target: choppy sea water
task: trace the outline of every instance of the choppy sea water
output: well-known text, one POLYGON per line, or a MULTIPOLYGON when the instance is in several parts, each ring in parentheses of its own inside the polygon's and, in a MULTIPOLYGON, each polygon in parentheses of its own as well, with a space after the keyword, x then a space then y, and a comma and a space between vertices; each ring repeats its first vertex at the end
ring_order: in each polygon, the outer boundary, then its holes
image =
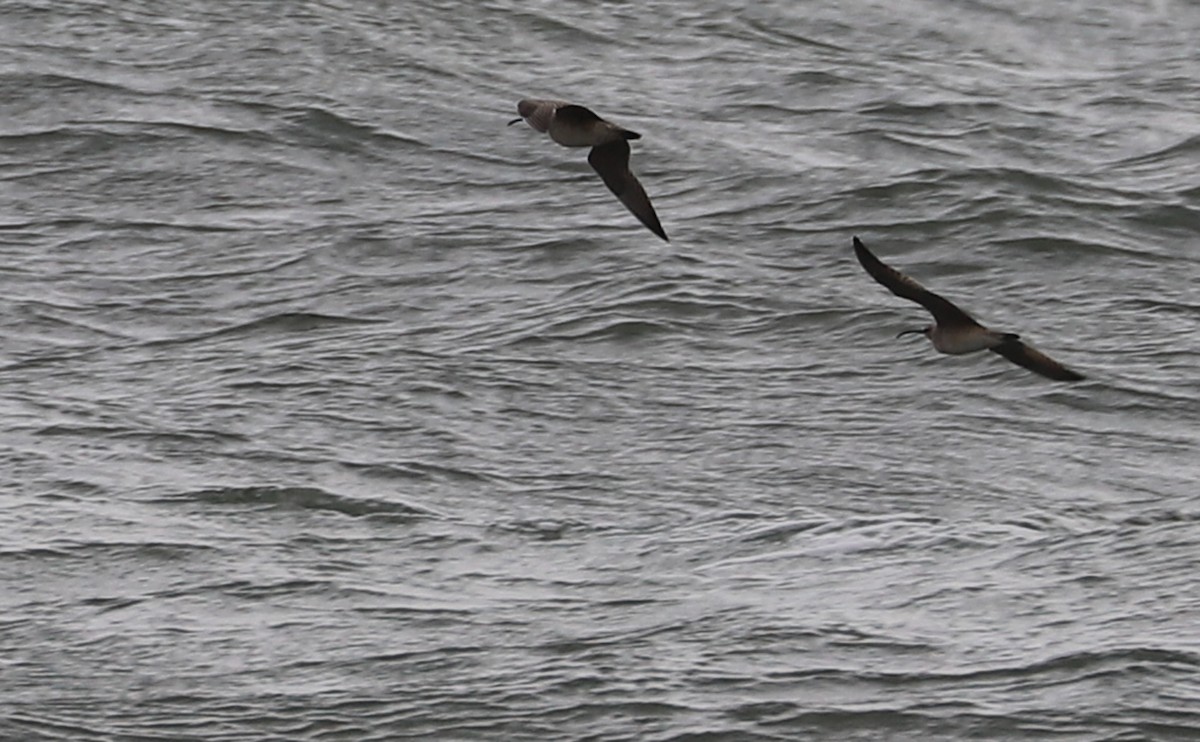
POLYGON ((1179 0, 1106 4, 908 0, 864 4, 495 2, 403 3, 0 2, 0 699, 0 738, 18 740, 732 739, 1194 739, 1200 725, 1200 381, 1200 6, 1179 0), (1057 385, 989 354, 950 359, 897 332, 928 321, 920 307, 892 296, 863 273, 849 247, 856 233, 886 259, 996 327, 1015 331, 1090 378, 1057 385), (583 156, 508 120, 525 96, 572 99, 641 134, 631 160, 673 241, 657 241, 608 193, 583 156))

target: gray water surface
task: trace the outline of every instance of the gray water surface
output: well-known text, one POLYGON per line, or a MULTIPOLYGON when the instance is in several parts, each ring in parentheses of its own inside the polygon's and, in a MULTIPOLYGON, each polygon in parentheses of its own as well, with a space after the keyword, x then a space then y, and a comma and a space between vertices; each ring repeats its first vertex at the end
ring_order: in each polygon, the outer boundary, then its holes
POLYGON ((901 0, 884 3, 446 2, 0 2, 0 738, 15 740, 548 740, 1195 739, 1200 725, 1200 179, 1200 6, 1180 0, 1107 4, 901 0), (853 259, 851 236, 996 328, 1015 331, 1089 380, 1054 384, 989 353, 952 359, 897 331, 926 324, 926 312, 874 283, 853 259), (506 127, 519 97, 565 97, 640 133, 631 161, 673 241, 658 241, 612 197, 578 150, 564 149, 525 126, 506 127))

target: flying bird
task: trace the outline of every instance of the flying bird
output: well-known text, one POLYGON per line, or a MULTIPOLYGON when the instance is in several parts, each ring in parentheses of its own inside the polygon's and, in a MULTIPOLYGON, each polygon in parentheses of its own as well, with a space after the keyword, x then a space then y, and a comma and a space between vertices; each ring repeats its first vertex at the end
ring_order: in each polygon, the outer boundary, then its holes
POLYGON ((537 131, 547 133, 555 142, 568 147, 592 147, 587 160, 609 188, 627 208, 649 229, 664 240, 669 240, 643 187, 629 168, 630 150, 628 140, 639 139, 641 135, 604 120, 586 107, 555 100, 523 99, 517 104, 520 117, 509 122, 509 126, 524 120, 537 131))
POLYGON ((998 354, 1012 362, 1048 378, 1061 381, 1076 381, 1084 379, 1083 375, 1066 367, 1023 342, 1017 334, 994 331, 983 326, 965 312, 946 299, 926 289, 910 277, 883 263, 855 235, 853 245, 858 260, 869 275, 896 295, 920 304, 933 315, 935 323, 922 328, 902 331, 897 337, 909 334, 922 334, 929 338, 936 350, 946 354, 959 355, 987 349, 998 354))

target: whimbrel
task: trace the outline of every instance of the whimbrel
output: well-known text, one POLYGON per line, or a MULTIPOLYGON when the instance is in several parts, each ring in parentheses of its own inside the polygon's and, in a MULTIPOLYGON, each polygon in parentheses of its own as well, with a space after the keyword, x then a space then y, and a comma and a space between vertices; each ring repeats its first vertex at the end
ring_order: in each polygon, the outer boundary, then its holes
POLYGON ((641 138, 640 134, 621 127, 604 120, 586 107, 555 100, 523 99, 518 104, 519 118, 509 122, 510 126, 524 119, 533 129, 548 134, 555 142, 568 147, 591 147, 588 160, 607 186, 629 210, 650 230, 663 239, 669 241, 644 189, 629 168, 630 148, 628 140, 641 138))
POLYGON ((1021 341, 1018 334, 994 331, 983 326, 965 312, 946 299, 926 289, 910 277, 883 263, 855 236, 853 242, 855 253, 860 263, 869 275, 896 295, 920 304, 933 315, 935 323, 920 329, 905 330, 897 335, 922 334, 929 338, 936 350, 946 354, 960 355, 987 349, 1004 357, 1010 361, 1051 379, 1062 381, 1075 381, 1085 379, 1083 375, 1071 370, 1021 341))

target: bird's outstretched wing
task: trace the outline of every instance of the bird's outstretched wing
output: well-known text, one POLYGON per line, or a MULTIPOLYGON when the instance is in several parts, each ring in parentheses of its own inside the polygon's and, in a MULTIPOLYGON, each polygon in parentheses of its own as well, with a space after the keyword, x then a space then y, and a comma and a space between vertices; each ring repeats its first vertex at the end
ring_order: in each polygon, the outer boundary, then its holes
POLYGON ((665 241, 669 240, 644 189, 629 168, 630 147, 626 139, 620 139, 592 148, 587 159, 607 186, 632 213, 649 229, 665 241))
POLYGON ((1061 381, 1076 381, 1084 379, 1083 375, 1066 367, 1032 347, 1018 340, 1010 340, 990 349, 1012 362, 1048 378, 1061 381))
POLYGON ((979 326, 978 322, 965 312, 946 299, 923 287, 915 280, 882 262, 855 236, 852 241, 857 259, 869 275, 896 295, 920 304, 932 314, 937 324, 944 326, 979 326))

